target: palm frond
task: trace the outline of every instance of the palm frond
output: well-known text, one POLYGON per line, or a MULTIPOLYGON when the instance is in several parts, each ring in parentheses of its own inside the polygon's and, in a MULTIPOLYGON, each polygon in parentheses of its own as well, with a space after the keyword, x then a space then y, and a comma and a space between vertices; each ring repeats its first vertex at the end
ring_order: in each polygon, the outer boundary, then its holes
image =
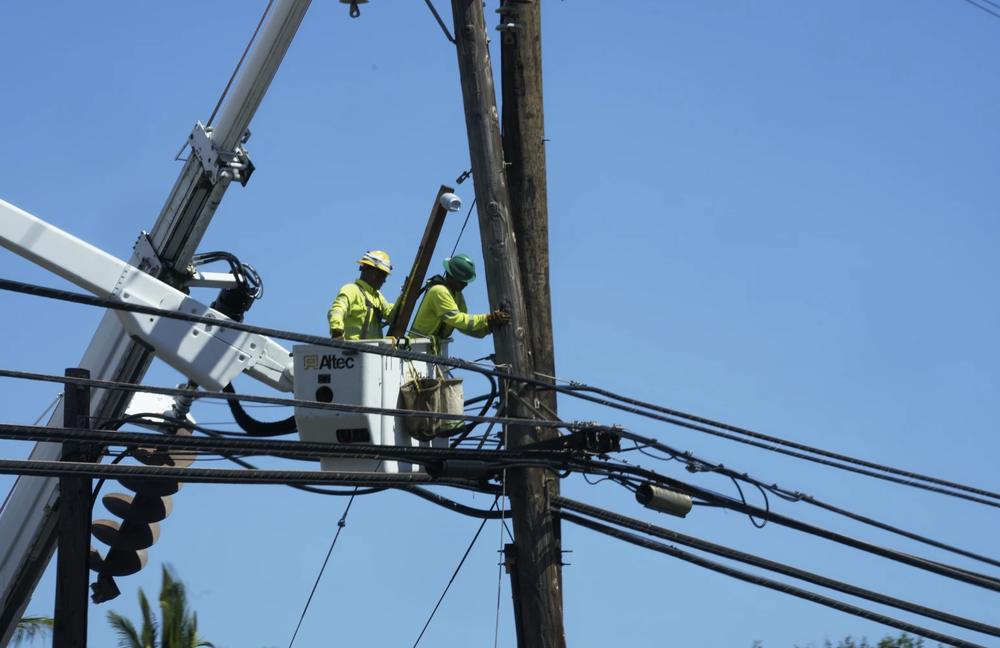
POLYGON ((119 648, 154 648, 156 647, 146 645, 140 641, 140 638, 132 622, 126 618, 113 611, 107 612, 107 618, 111 626, 115 631, 118 637, 118 644, 119 648))
POLYGON ((46 617, 22 617, 18 623, 11 641, 11 646, 17 646, 25 642, 32 642, 37 638, 44 638, 52 628, 53 624, 53 619, 46 617))

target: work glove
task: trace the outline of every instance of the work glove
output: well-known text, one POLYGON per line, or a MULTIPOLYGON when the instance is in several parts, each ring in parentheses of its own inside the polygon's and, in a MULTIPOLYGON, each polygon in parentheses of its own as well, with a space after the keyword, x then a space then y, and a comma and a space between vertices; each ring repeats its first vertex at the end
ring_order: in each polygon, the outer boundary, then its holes
POLYGON ((344 339, 344 329, 331 329, 330 333, 331 339, 344 339))
POLYGON ((510 322, 511 317, 509 313, 503 310, 497 310, 487 315, 486 320, 491 331, 493 331, 510 322))

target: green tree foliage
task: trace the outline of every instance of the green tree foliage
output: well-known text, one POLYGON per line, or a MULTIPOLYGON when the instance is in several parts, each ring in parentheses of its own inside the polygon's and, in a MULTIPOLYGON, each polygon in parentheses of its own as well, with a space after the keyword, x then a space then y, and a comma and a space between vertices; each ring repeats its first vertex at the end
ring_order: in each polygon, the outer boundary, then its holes
POLYGON ((11 646, 18 646, 25 642, 33 642, 35 638, 42 638, 46 637, 53 627, 53 619, 48 617, 22 617, 18 623, 12 638, 11 646))
MULTIPOLYGON (((882 639, 876 644, 869 643, 866 637, 862 637, 860 641, 856 641, 850 636, 835 644, 828 640, 823 643, 823 648, 925 648, 924 639, 918 637, 914 638, 904 633, 897 637, 887 636, 882 639)), ((751 648, 763 648, 762 641, 754 641, 751 648)), ((816 644, 808 644, 805 648, 815 648, 816 644)), ((947 648, 939 643, 937 648, 947 648)), ((794 648, 803 648, 796 645, 794 648)))
POLYGON ((203 647, 214 648, 213 644, 208 642, 197 634, 197 613, 189 610, 185 586, 172 572, 169 566, 164 565, 162 569, 162 582, 159 599, 160 617, 158 622, 141 587, 138 596, 142 618, 141 626, 139 632, 130 620, 112 611, 108 612, 107 618, 113 629, 117 632, 120 648, 194 648, 203 647))

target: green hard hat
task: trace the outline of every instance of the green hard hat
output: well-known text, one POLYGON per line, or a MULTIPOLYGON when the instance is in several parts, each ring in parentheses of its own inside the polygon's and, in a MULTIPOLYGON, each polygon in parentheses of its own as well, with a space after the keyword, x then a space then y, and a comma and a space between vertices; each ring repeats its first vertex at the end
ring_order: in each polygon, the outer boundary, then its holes
POLYGON ((474 261, 467 254, 458 254, 453 257, 445 258, 443 264, 447 274, 464 283, 471 283, 476 277, 474 261))

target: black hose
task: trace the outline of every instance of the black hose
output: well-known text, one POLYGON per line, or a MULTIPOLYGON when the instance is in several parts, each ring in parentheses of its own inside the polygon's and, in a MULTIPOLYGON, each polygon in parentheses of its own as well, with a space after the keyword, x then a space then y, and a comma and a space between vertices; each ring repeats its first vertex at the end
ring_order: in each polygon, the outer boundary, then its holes
MULTIPOLYGON (((227 402, 234 418, 239 427, 252 437, 274 437, 286 435, 296 432, 297 428, 294 415, 283 420, 272 422, 265 422, 256 420, 247 413, 238 400, 228 400, 227 402)), ((222 388, 225 393, 237 394, 231 383, 222 388)))
MULTIPOLYGON (((498 388, 496 380, 491 374, 480 374, 485 376, 490 381, 490 390, 489 394, 466 401, 466 404, 474 403, 484 398, 486 399, 486 403, 481 410, 479 416, 484 417, 495 402, 498 396, 498 388)), ((475 422, 471 424, 466 423, 464 431, 451 442, 451 447, 457 447, 463 440, 469 436, 472 432, 481 422, 475 422)))

